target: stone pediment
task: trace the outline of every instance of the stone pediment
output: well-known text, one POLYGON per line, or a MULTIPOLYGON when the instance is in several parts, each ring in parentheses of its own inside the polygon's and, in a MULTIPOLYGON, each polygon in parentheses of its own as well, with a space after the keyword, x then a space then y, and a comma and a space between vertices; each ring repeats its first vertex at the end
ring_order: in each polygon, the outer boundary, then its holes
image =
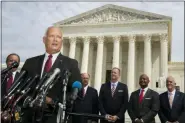
POLYGON ((122 22, 139 21, 160 20, 169 20, 172 18, 170 17, 169 17, 157 14, 141 11, 124 7, 110 4, 103 6, 86 12, 81 14, 64 20, 59 22, 55 23, 55 25, 60 25, 77 24, 90 24, 107 23, 122 22))

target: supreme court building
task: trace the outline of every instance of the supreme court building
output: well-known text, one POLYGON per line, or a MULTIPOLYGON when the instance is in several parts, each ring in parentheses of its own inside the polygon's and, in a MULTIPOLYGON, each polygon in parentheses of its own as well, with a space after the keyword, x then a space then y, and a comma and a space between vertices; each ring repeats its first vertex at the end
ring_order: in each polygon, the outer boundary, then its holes
MULTIPOLYGON (((140 74, 146 73, 149 77, 151 81, 150 84, 150 88, 154 89, 160 93, 166 91, 165 82, 165 77, 171 75, 175 78, 177 86, 180 90, 180 91, 185 92, 184 75, 184 62, 171 62, 172 22, 172 18, 167 16, 142 11, 115 5, 108 4, 92 10, 91 10, 81 14, 55 23, 54 26, 60 27, 63 33, 63 46, 61 50, 62 54, 68 56, 77 60, 79 64, 79 67, 82 73, 87 72, 91 75, 90 80, 90 85, 94 87, 99 90, 102 83, 110 80, 111 72, 112 67, 119 67, 121 70, 121 76, 120 81, 128 85, 129 94, 140 87, 138 83, 140 74)), ((20 63, 19 69, 20 69, 24 63, 20 63)), ((7 66, 3 63, 2 69, 7 66)))
MULTIPOLYGON (((172 75, 175 79, 178 88, 183 92, 185 91, 184 76, 184 62, 171 62, 172 22, 172 18, 167 16, 146 12, 120 6, 109 4, 86 12, 81 14, 55 23, 54 25, 61 28, 63 35, 63 46, 61 50, 62 54, 74 59, 78 61, 81 73, 87 72, 91 75, 90 80, 90 85, 94 87, 98 90, 100 89, 102 83, 110 80, 111 72, 112 67, 119 67, 121 70, 121 76, 120 81, 128 85, 129 94, 140 87, 138 83, 140 74, 146 73, 149 77, 151 81, 150 84, 150 88, 155 90, 160 93, 166 91, 165 80, 168 75, 172 75)), ((126 123, 130 123, 131 122, 127 113, 126 116, 126 123)), ((156 117, 156 122, 160 123, 159 119, 160 118, 156 117)), ((19 70, 21 68, 24 63, 20 63, 19 70)), ((2 68, 6 67, 5 63, 2 68)))
POLYGON ((139 77, 142 73, 146 73, 149 77, 151 81, 150 88, 161 91, 165 91, 165 78, 169 75, 174 76, 177 84, 181 91, 184 91, 184 63, 178 62, 171 62, 171 47, 172 25, 172 18, 167 16, 141 11, 120 6, 109 4, 86 12, 81 14, 55 23, 54 25, 61 28, 64 36, 63 42, 63 46, 61 52, 65 55, 75 59, 79 62, 79 67, 82 73, 87 72, 91 75, 90 84, 98 90, 100 89, 101 84, 105 82, 110 80, 110 75, 112 67, 119 67, 121 70, 121 76, 120 81, 128 85, 129 93, 139 88, 139 77))

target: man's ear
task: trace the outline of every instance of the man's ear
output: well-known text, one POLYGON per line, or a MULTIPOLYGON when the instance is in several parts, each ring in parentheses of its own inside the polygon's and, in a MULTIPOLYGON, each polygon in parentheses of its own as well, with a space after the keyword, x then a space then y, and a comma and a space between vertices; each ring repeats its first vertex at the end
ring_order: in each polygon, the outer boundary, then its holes
POLYGON ((44 35, 43 40, 44 45, 46 41, 46 37, 44 35))

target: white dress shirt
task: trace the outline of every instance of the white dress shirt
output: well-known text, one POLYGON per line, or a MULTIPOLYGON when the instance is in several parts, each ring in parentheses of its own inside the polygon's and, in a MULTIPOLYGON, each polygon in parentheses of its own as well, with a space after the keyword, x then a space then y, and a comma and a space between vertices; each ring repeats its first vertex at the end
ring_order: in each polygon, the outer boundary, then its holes
MULTIPOLYGON (((12 84, 14 82, 15 76, 17 72, 17 70, 13 72, 12 71, 13 80, 12 84)), ((10 78, 7 78, 7 82, 8 80, 10 78)))
POLYGON ((88 85, 84 87, 84 95, 85 95, 87 91, 88 85))
MULTIPOLYGON (((48 59, 48 56, 51 55, 46 52, 45 55, 44 60, 42 65, 41 78, 43 73, 43 72, 45 65, 45 64, 48 59)), ((60 53, 59 51, 58 53, 52 54, 51 53, 52 57, 52 66, 60 53)))
POLYGON ((117 82, 111 82, 111 90, 113 87, 113 83, 115 88, 116 88, 118 84, 118 80, 117 82))
MULTIPOLYGON (((145 88, 144 89, 143 95, 144 97, 148 89, 148 87, 147 87, 145 88)), ((141 94, 142 89, 141 87, 139 95, 141 94)))
POLYGON ((175 89, 171 92, 168 91, 168 99, 170 96, 170 92, 172 95, 172 102, 173 102, 176 90, 175 89))

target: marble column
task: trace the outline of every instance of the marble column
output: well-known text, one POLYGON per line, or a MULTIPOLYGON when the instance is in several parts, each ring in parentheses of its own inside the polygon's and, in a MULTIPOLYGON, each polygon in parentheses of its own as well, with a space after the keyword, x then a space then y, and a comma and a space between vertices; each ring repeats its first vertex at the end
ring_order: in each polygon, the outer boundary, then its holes
POLYGON ((69 57, 74 59, 75 57, 76 43, 76 37, 71 37, 69 40, 70 44, 69 55, 69 57))
POLYGON ((62 41, 62 46, 60 51, 62 55, 64 52, 64 38, 62 41))
POLYGON ((96 60, 95 71, 95 75, 94 86, 98 91, 99 92, 101 86, 102 80, 102 73, 103 59, 103 54, 104 40, 104 36, 98 36, 97 39, 97 44, 98 42, 97 47, 97 55, 96 60))
POLYGON ((114 67, 118 67, 119 69, 119 62, 120 64, 119 60, 120 48, 120 37, 122 36, 116 36, 114 37, 113 38, 113 58, 112 69, 114 67))
POLYGON ((151 50, 151 35, 144 35, 144 73, 148 76, 150 80, 149 87, 152 87, 151 80, 152 65, 151 50))
POLYGON ((161 56, 161 76, 167 77, 168 75, 168 38, 167 34, 160 34, 160 42, 161 56))
POLYGON ((134 35, 129 35, 128 38, 129 40, 128 41, 129 45, 128 50, 128 62, 127 77, 127 84, 129 92, 130 93, 134 91, 135 89, 135 44, 136 36, 134 35))
POLYGON ((82 62, 81 69, 81 73, 87 73, 88 71, 88 67, 89 53, 89 49, 90 37, 84 37, 83 44, 83 49, 82 62))

